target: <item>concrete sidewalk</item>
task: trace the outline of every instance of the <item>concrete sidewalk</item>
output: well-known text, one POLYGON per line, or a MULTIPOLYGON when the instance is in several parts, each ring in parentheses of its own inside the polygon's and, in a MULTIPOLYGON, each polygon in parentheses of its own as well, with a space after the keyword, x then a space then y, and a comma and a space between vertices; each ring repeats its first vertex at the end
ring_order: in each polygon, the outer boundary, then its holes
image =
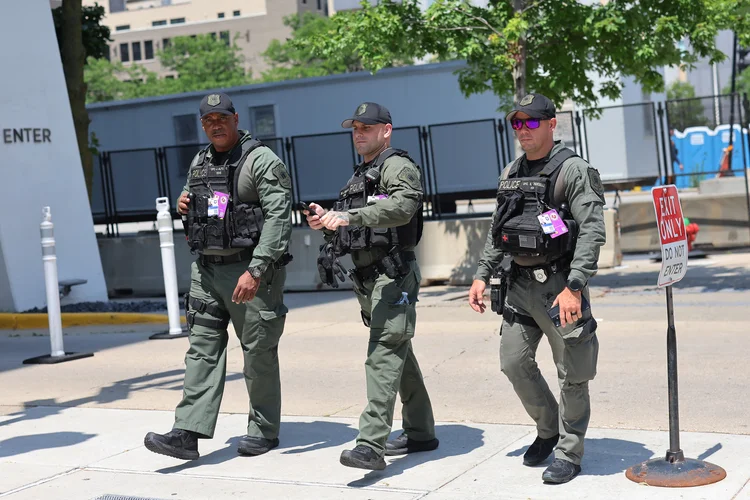
MULTIPOLYGON (((625 477, 625 469, 651 458, 662 458, 669 445, 667 401, 665 296, 655 286, 659 265, 644 258, 628 258, 620 268, 602 271, 592 282, 592 308, 599 324, 600 351, 597 376, 590 386, 592 413, 581 476, 565 486, 544 485, 540 478, 545 466, 523 467, 521 456, 536 435, 533 426, 498 363, 499 320, 495 314, 476 314, 467 305, 468 287, 428 286, 420 292, 418 331, 413 342, 435 412, 441 446, 434 452, 389 459, 386 471, 369 473, 339 465, 340 451, 353 445, 359 415, 366 402, 364 372, 367 332, 359 318, 357 302, 350 291, 287 294, 285 300, 290 310, 280 348, 283 420, 280 447, 261 457, 238 457, 235 447, 246 426, 247 399, 239 342, 230 334, 226 385, 215 439, 200 442, 201 459, 187 463, 147 452, 142 441, 148 431, 165 432, 172 427, 174 408, 181 398, 188 339, 148 340, 156 324, 65 328, 65 351, 94 352, 95 356, 57 365, 23 365, 22 360, 50 352, 45 329, 0 331, 0 498, 51 498, 91 500, 107 495, 165 500, 242 498, 445 499, 750 499, 750 422, 748 418, 747 383, 750 378, 750 339, 746 320, 750 304, 750 253, 725 253, 692 262, 686 277, 674 291, 678 346, 681 446, 687 457, 705 460, 723 467, 729 475, 717 484, 692 488, 669 489, 637 485, 625 477)), ((543 341, 536 356, 541 370, 556 394, 556 375, 548 344, 543 341)))
POLYGON ((478 424, 469 422, 438 423, 437 430, 442 445, 434 452, 389 458, 385 471, 369 472, 342 466, 337 462, 340 452, 351 445, 356 435, 356 419, 313 417, 283 418, 280 447, 260 457, 241 457, 235 449, 246 424, 246 414, 221 414, 214 440, 200 440, 201 459, 186 462, 151 453, 143 445, 143 436, 150 430, 165 431, 171 427, 174 413, 161 411, 38 407, 0 417, 0 497, 17 500, 46 498, 86 500, 108 495, 157 499, 226 499, 242 497, 285 499, 535 499, 750 499, 750 459, 746 452, 750 444, 750 436, 706 433, 681 433, 681 446, 688 457, 706 460, 725 468, 728 477, 716 484, 690 488, 661 488, 635 484, 626 478, 624 472, 630 466, 664 454, 668 445, 668 432, 591 429, 587 438, 582 475, 565 485, 544 485, 540 475, 549 462, 533 468, 522 466, 521 456, 535 436, 534 427, 519 425, 478 424))

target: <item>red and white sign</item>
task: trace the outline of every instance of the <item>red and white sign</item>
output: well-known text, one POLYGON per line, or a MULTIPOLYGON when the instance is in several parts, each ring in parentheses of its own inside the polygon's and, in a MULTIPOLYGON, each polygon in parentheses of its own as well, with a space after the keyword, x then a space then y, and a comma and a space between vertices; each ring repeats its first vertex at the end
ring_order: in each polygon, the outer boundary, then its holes
POLYGON ((657 284, 659 288, 672 285, 683 278, 687 270, 688 250, 686 233, 683 214, 680 203, 676 186, 671 185, 652 188, 652 193, 662 253, 662 265, 657 284))

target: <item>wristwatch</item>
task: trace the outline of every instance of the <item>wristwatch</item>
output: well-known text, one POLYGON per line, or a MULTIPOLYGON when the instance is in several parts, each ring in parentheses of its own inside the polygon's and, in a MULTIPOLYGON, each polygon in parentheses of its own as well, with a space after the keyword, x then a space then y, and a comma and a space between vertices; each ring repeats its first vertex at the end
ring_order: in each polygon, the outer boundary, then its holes
POLYGON ((255 267, 250 267, 248 268, 248 272, 250 273, 253 278, 257 279, 261 277, 264 271, 260 266, 253 266, 255 267))
POLYGON ((575 277, 574 279, 569 280, 567 284, 567 288, 574 292, 581 292, 584 287, 584 283, 575 277))

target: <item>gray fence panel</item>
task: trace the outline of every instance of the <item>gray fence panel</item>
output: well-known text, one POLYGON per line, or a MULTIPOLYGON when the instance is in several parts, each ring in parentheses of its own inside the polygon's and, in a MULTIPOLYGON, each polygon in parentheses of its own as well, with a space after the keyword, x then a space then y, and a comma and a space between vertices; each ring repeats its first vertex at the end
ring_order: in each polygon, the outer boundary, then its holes
POLYGON ((356 162, 354 158, 351 133, 342 133, 312 136, 302 136, 292 137, 292 147, 295 167, 294 172, 296 182, 299 187, 298 199, 309 203, 324 200, 332 201, 338 198, 339 192, 353 174, 354 167, 356 162))
POLYGON ((110 152, 111 171, 115 210, 118 215, 153 212, 156 217, 155 199, 160 196, 155 153, 155 149, 147 149, 143 150, 123 151, 110 152))

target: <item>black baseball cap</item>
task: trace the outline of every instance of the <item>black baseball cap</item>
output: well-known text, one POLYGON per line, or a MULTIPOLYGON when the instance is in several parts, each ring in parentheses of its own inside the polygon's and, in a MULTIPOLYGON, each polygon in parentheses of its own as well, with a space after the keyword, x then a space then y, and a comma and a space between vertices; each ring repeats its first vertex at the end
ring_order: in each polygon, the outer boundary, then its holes
POLYGON ((236 112, 232 102, 228 95, 221 93, 213 93, 205 96, 200 103, 200 117, 202 118, 208 114, 213 113, 219 113, 227 115, 234 115, 236 112))
POLYGON ((392 121, 390 113, 386 107, 372 102, 366 102, 359 105, 355 111, 354 116, 342 122, 342 128, 351 128, 354 121, 358 121, 362 123, 371 125, 376 124, 392 124, 392 121))
POLYGON ((554 118, 556 115, 555 107, 551 100, 542 94, 534 93, 530 93, 521 99, 510 112, 506 115, 506 119, 511 120, 516 112, 522 112, 528 115, 532 118, 543 120, 554 118))

